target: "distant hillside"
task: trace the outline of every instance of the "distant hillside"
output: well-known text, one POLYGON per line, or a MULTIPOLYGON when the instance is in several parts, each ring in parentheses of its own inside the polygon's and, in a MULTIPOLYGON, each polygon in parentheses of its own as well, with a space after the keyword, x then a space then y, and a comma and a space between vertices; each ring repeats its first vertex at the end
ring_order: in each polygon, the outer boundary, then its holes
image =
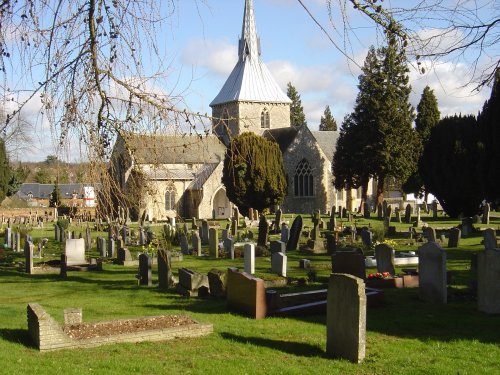
POLYGON ((30 183, 54 183, 58 179, 59 183, 80 183, 89 182, 90 178, 88 174, 90 170, 90 166, 89 163, 67 163, 56 160, 48 160, 41 162, 25 162, 18 164, 14 164, 13 167, 15 168, 21 165, 29 171, 26 180, 23 182, 30 183))

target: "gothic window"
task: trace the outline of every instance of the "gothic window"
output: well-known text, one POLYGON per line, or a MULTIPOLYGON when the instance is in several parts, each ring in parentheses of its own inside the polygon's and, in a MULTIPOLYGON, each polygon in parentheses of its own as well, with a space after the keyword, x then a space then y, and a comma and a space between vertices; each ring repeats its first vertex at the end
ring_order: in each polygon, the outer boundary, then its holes
POLYGON ((176 195, 176 191, 175 187, 173 183, 172 183, 167 186, 165 194, 165 209, 168 210, 173 210, 175 209, 176 195))
POLYGON ((295 170, 294 181, 294 192, 295 196, 302 197, 310 197, 314 196, 314 189, 313 176, 311 167, 309 163, 306 159, 302 159, 298 164, 295 170))
POLYGON ((270 117, 269 112, 267 108, 264 108, 261 113, 261 128, 270 128, 270 117))

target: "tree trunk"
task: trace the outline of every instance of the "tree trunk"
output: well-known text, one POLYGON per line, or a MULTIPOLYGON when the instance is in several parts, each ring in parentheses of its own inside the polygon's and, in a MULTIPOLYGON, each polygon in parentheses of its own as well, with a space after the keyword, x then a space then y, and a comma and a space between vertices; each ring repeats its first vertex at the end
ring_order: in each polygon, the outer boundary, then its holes
POLYGON ((383 176, 379 176, 377 182, 377 193, 376 197, 377 207, 379 204, 383 204, 384 196, 385 181, 385 177, 383 176))

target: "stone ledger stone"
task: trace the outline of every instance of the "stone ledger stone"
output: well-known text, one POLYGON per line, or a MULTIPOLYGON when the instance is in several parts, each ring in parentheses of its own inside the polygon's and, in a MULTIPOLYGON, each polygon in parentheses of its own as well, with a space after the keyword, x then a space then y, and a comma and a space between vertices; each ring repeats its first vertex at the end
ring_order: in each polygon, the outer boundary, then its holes
POLYGON ((359 363, 365 358, 366 336, 366 299, 365 286, 363 280, 352 275, 332 273, 330 276, 328 288, 327 303, 327 336, 326 353, 330 356, 343 358, 355 363, 359 363))

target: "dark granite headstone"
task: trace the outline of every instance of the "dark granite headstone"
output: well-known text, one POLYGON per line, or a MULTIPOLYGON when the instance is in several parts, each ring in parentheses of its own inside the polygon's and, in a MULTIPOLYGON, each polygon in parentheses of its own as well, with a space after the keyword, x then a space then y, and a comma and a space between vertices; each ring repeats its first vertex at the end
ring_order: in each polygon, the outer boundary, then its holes
POLYGON ((152 260, 149 254, 143 253, 142 252, 139 256, 139 285, 144 285, 151 286, 152 284, 152 260))
POLYGON ((290 229, 290 237, 287 243, 286 250, 289 251, 296 250, 298 245, 303 226, 303 223, 302 218, 299 214, 294 220, 290 229))

